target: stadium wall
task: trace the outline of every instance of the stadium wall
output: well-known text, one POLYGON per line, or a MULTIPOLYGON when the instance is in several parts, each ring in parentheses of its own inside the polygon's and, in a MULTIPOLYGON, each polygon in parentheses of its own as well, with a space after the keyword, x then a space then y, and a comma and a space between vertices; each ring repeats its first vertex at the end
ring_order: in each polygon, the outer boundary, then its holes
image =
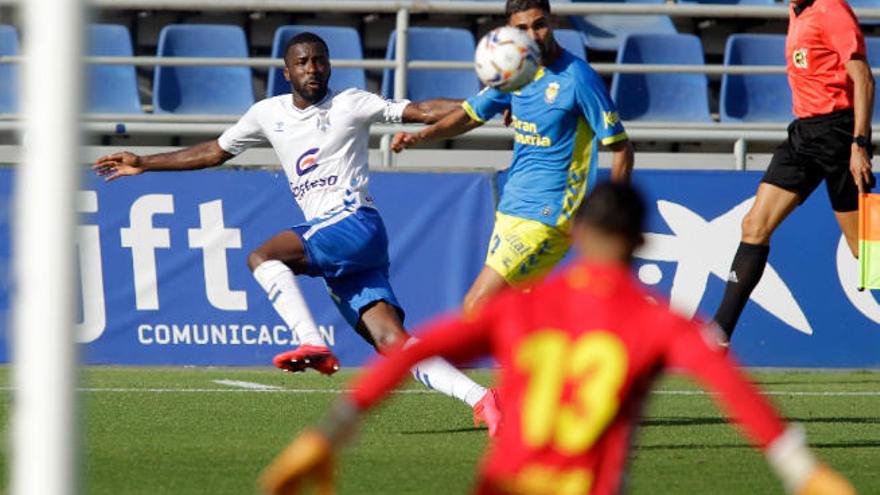
MULTIPOLYGON (((301 221, 302 217, 291 202, 284 175, 273 171, 216 170, 170 174, 156 174, 105 184, 89 174, 84 179, 78 205, 82 216, 77 254, 83 291, 80 320, 75 330, 86 363, 130 365, 267 365, 275 353, 296 344, 245 267, 247 254, 268 237, 301 221)), ((745 312, 734 341, 735 354, 747 365, 797 367, 880 367, 880 305, 872 293, 856 291, 857 264, 848 253, 823 191, 818 192, 790 217, 775 236, 768 269, 745 312)), ((490 173, 423 173, 383 172, 373 174, 372 189, 387 225, 391 241, 392 281, 412 327, 456 306, 481 267, 492 224, 496 182, 503 185, 503 173, 496 178, 490 173)), ((684 314, 711 313, 719 303, 738 238, 740 221, 752 199, 761 174, 749 172, 643 170, 635 178, 652 204, 646 247, 638 257, 638 277, 684 314)), ((360 366, 373 352, 342 320, 319 280, 304 280, 305 296, 345 366, 360 366)), ((13 169, 1 169, 0 178, 0 281, 0 311, 8 312, 10 289, 10 210, 13 169)), ((0 324, 0 362, 9 360, 7 317, 0 324)))

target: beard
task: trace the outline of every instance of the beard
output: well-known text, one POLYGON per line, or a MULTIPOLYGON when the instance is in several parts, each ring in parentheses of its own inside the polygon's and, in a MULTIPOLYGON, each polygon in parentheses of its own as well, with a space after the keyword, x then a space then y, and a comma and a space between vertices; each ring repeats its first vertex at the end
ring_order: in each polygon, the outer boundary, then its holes
POLYGON ((554 52, 554 43, 552 37, 539 44, 539 49, 542 61, 542 65, 546 64, 549 59, 553 56, 554 52))
POLYGON ((301 85, 294 81, 291 82, 294 91, 302 98, 310 103, 314 103, 322 99, 326 94, 328 90, 327 81, 321 82, 317 88, 313 88, 308 85, 301 85))

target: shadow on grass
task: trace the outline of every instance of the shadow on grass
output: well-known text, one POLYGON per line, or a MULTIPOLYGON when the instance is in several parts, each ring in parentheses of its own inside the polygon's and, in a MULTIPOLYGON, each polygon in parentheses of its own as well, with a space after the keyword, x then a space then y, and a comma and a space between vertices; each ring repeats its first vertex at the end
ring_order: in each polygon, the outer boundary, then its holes
POLYGON ((880 384, 880 375, 876 378, 872 379, 866 379, 848 380, 844 379, 840 380, 822 381, 796 381, 774 380, 752 380, 753 383, 760 386, 775 385, 824 385, 843 385, 866 384, 880 384))
MULTIPOLYGON (((636 445, 636 451, 663 451, 715 449, 724 450, 749 450, 753 448, 747 443, 704 444, 670 444, 636 445)), ((865 441, 852 441, 832 442, 810 443, 811 448, 826 449, 876 448, 880 448, 880 440, 867 440, 865 441)))
POLYGON ((485 432, 487 428, 481 427, 464 427, 462 428, 440 429, 419 430, 403 431, 399 434, 408 435, 420 435, 443 434, 464 433, 481 432, 485 432))
MULTIPOLYGON (((644 419, 641 423, 642 426, 647 426, 651 427, 658 426, 692 426, 715 425, 728 423, 728 419, 717 417, 676 417, 662 418, 644 419)), ((800 417, 788 417, 787 420, 791 422, 815 424, 880 424, 880 417, 812 417, 808 418, 800 417)))

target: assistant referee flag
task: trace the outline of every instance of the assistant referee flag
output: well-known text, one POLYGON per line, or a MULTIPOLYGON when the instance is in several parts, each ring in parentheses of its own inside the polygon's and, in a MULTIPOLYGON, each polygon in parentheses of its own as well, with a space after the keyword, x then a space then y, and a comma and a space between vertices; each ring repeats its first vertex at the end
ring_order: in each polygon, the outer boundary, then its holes
POLYGON ((859 194, 859 235, 860 289, 880 289, 880 194, 859 194))

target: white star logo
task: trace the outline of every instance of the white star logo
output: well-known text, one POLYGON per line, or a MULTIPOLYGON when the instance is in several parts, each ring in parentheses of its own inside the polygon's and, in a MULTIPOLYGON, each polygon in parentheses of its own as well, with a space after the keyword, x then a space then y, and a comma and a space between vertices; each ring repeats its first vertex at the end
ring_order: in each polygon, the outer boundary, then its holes
MULTIPOLYGON (((723 281, 729 280, 730 267, 740 240, 742 218, 752 205, 754 198, 750 198, 718 217, 708 222, 690 209, 669 201, 661 200, 657 202, 659 212, 672 231, 673 235, 653 233, 646 234, 646 245, 635 255, 644 259, 677 263, 670 296, 670 306, 688 318, 693 317, 702 300, 710 273, 723 281)), ((808 335, 812 334, 813 330, 790 290, 772 266, 768 263, 761 280, 750 297, 752 301, 793 328, 808 335)), ((655 284, 658 280, 656 265, 653 270, 647 270, 655 284)))
POLYGON ((852 255, 847 244, 845 237, 841 236, 839 240, 836 255, 837 272, 841 286, 845 294, 853 306, 866 317, 875 323, 880 324, 880 305, 871 290, 858 291, 857 288, 859 284, 859 262, 852 255))

